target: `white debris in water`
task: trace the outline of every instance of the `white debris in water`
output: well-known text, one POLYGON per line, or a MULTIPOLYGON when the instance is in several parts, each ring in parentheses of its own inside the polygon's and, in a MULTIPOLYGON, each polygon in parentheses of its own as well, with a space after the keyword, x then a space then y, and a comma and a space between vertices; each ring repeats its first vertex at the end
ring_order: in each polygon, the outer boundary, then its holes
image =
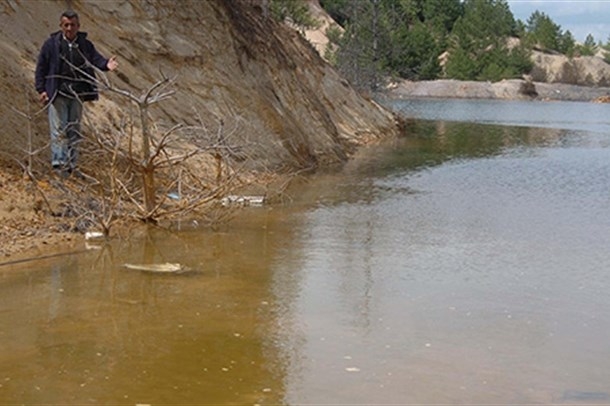
POLYGON ((178 263, 149 264, 134 264, 124 263, 123 267, 134 270, 138 270, 142 271, 164 273, 175 273, 184 272, 187 268, 178 263))
POLYGON ((101 250, 103 247, 101 245, 93 244, 86 242, 85 245, 85 249, 90 250, 101 250))
POLYGON ((347 360, 351 360, 353 358, 351 356, 347 355, 343 357, 343 358, 347 360))
POLYGON ((426 347, 428 348, 432 346, 432 344, 430 343, 426 343, 425 346, 426 347))
POLYGON ((360 372, 360 369, 356 367, 348 367, 344 369, 348 372, 360 372))
POLYGON ((269 388, 265 388, 261 391, 267 393, 273 391, 269 388))
POLYGON ((223 206, 227 206, 230 204, 246 205, 259 206, 264 203, 264 196, 248 196, 230 195, 221 199, 221 203, 223 206))
POLYGON ((104 237, 104 233, 103 232, 95 231, 89 231, 85 233, 85 240, 100 239, 104 237))

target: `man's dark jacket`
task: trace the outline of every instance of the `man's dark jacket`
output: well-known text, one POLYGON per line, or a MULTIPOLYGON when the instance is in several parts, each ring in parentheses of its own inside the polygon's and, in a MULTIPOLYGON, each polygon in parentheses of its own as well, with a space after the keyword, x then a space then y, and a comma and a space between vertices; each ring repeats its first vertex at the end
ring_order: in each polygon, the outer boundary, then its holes
MULTIPOLYGON (((35 86, 38 93, 46 92, 50 100, 53 100, 59 89, 60 80, 59 75, 62 62, 60 58, 60 44, 62 39, 63 33, 59 31, 50 35, 43 45, 39 54, 35 74, 35 86)), ((87 33, 78 31, 76 41, 78 45, 78 49, 84 56, 89 63, 83 70, 88 75, 95 78, 95 73, 93 68, 90 64, 103 71, 108 71, 107 65, 108 59, 103 57, 95 48, 92 42, 87 39, 87 33)), ((85 100, 97 100, 98 97, 97 88, 94 85, 85 100)))

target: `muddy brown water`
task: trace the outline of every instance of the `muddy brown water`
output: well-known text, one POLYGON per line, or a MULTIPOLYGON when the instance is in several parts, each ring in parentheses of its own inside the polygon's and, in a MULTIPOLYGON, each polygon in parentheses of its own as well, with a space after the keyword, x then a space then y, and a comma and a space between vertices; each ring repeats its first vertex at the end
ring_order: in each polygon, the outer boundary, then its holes
MULTIPOLYGON (((511 404, 610 404, 610 294, 610 137, 595 124, 591 131, 487 125, 415 118, 410 123, 411 138, 368 149, 340 171, 321 174, 292 188, 290 204, 244 209, 238 220, 216 233, 183 224, 177 232, 154 230, 145 239, 114 241, 103 249, 0 268, 0 404, 511 404), (124 263, 167 263, 187 265, 192 272, 176 275, 159 275, 123 268, 124 263)), ((518 108, 533 110, 537 105, 525 104, 518 108)))

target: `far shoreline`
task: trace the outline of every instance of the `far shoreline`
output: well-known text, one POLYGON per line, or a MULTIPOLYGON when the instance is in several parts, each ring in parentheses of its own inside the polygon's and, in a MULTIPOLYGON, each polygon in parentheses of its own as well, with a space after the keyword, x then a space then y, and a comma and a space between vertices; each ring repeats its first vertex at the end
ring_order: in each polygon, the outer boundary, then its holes
POLYGON ((610 87, 594 87, 556 83, 531 82, 521 79, 510 79, 497 82, 462 81, 448 79, 427 81, 403 81, 393 82, 380 92, 381 96, 398 99, 434 98, 479 99, 522 100, 543 101, 566 101, 589 102, 610 102, 610 87), (530 86, 530 91, 532 85, 536 93, 529 95, 523 93, 524 86, 530 86))

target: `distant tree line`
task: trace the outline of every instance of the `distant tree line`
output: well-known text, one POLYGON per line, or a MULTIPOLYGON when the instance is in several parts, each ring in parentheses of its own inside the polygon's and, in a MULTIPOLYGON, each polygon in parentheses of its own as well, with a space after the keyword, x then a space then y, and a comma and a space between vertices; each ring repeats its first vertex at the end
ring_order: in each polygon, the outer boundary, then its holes
MULTIPOLYGON (((577 44, 571 32, 565 31, 547 15, 536 10, 526 22, 515 20, 506 0, 319 0, 322 6, 343 29, 330 29, 327 34, 331 42, 326 56, 350 82, 360 88, 376 89, 387 76, 413 80, 425 80, 441 78, 496 81, 508 78, 517 78, 531 71, 533 64, 530 58, 532 49, 550 53, 560 53, 570 56, 593 55, 600 49, 610 52, 610 41, 605 45, 597 43, 590 34, 583 44, 577 44)), ((277 8, 285 11, 296 10, 295 4, 304 4, 299 0, 271 0, 277 8)), ((303 18, 304 9, 299 9, 296 17, 291 15, 292 21, 309 21, 303 18)))

